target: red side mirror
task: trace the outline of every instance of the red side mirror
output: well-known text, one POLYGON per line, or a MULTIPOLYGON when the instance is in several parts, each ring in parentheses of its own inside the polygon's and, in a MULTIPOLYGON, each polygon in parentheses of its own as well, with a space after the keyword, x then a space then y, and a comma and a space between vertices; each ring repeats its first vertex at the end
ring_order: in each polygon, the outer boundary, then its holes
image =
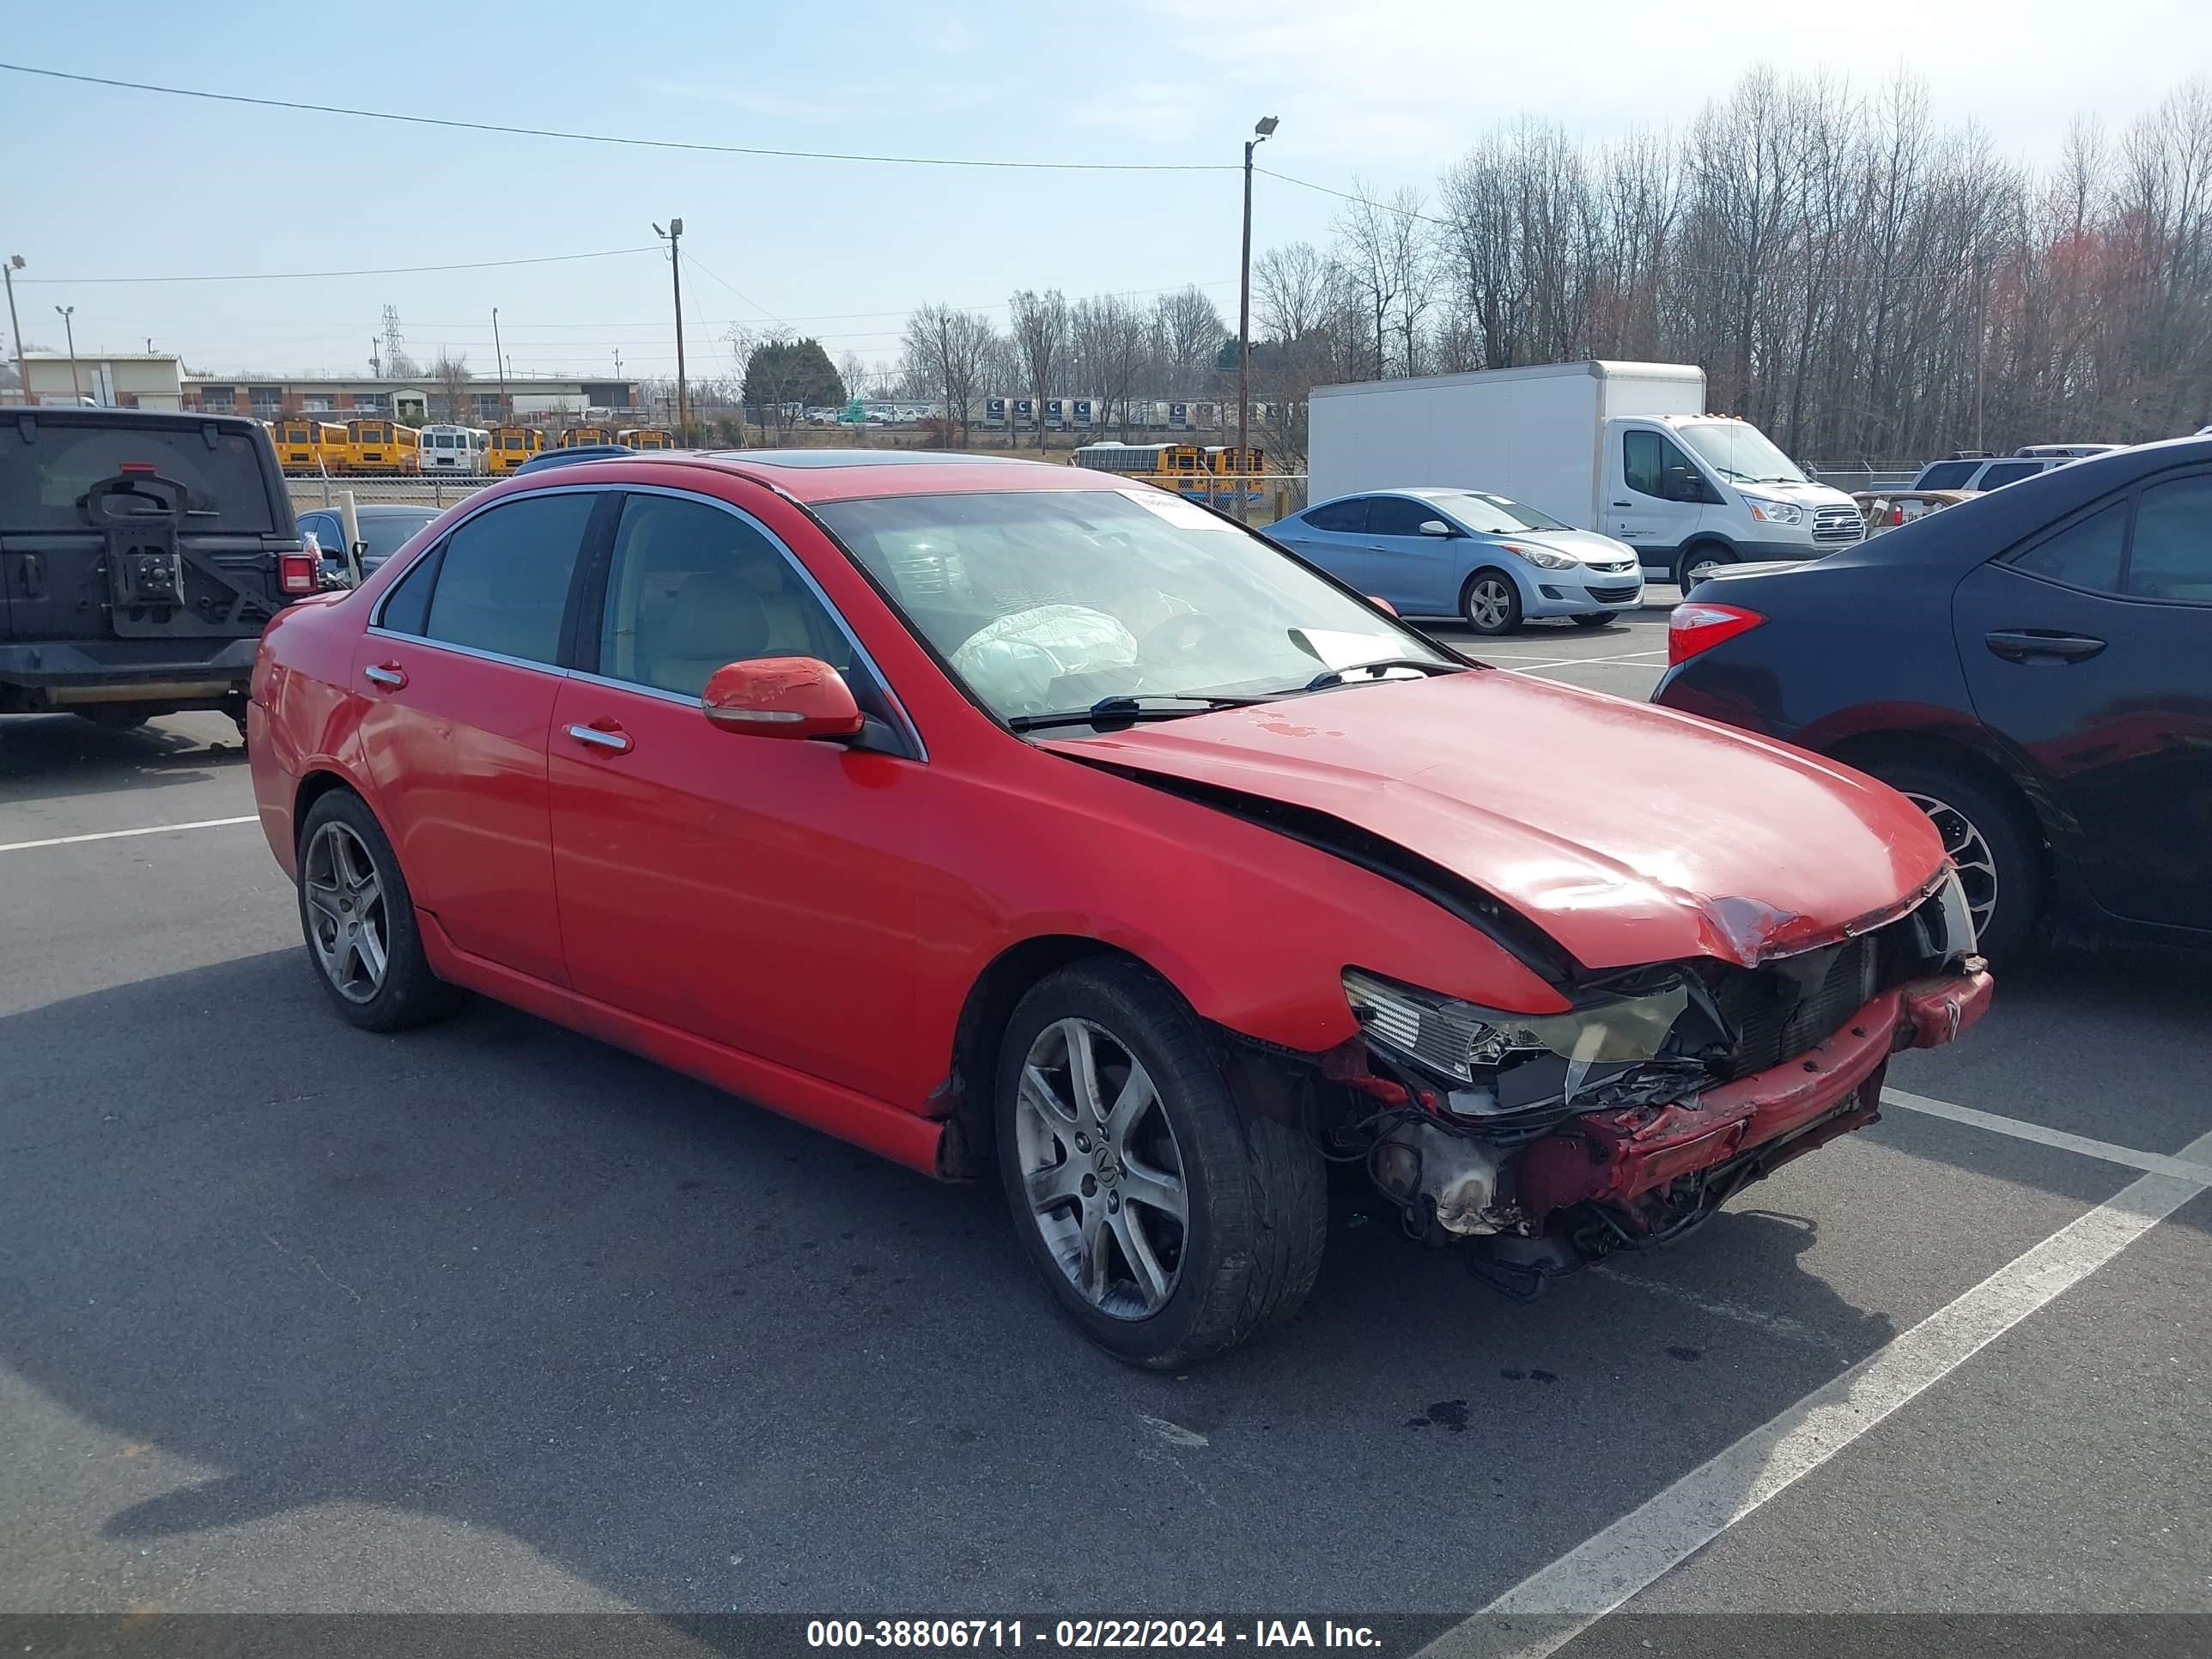
POLYGON ((702 708, 710 722, 725 730, 768 737, 801 739, 844 739, 860 735, 864 720, 850 690, 836 669, 817 659, 784 656, 733 662, 714 672, 702 696, 702 708))
POLYGON ((1395 607, 1389 601, 1379 596, 1367 595, 1368 599, 1370 604, 1385 613, 1395 617, 1399 615, 1395 607))

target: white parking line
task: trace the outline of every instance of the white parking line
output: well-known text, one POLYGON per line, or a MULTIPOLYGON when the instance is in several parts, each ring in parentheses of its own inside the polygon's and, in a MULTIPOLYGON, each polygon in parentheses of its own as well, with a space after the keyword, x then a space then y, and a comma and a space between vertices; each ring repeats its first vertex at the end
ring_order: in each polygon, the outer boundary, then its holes
MULTIPOLYGON (((1545 1659, 1746 1516, 1823 1464, 2031 1315, 2085 1279, 2208 1187, 2197 1176, 2148 1173, 1670 1486, 1573 1550, 1507 1590, 1474 1616, 1445 1632, 1422 1650, 1426 1656, 1513 1655, 1516 1659, 1545 1659)), ((2185 1147, 2179 1161, 2197 1169, 2212 1151, 2212 1133, 2185 1147)))
POLYGON ((2212 1187, 2212 1164, 2194 1163, 2185 1158, 2148 1152, 2012 1118, 1917 1095, 1898 1089, 1884 1088, 1881 1103, 1984 1129, 2017 1139, 2068 1151, 2149 1173, 2166 1175, 2212 1187))
POLYGON ((5 853, 181 831, 234 826, 258 823, 258 815, 247 816, 113 830, 0 844, 0 853, 5 853))

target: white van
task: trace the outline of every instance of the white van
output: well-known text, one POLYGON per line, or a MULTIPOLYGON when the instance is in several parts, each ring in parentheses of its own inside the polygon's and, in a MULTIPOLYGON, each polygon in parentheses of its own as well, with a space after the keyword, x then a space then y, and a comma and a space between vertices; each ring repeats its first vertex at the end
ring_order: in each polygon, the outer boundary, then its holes
POLYGON ((489 472, 490 435, 489 430, 449 424, 430 424, 420 428, 420 469, 425 473, 441 471, 478 475, 489 472))
POLYGON ((1757 428, 1741 419, 1704 414, 1705 375, 1694 365, 1589 362, 1314 388, 1309 409, 1310 495, 1316 501, 1370 489, 1448 487, 1494 493, 1528 504, 1577 528, 1600 532, 1634 547, 1645 576, 1690 586, 1717 567, 1736 562, 1812 559, 1864 538, 1859 507, 1847 494, 1813 482, 1757 428))

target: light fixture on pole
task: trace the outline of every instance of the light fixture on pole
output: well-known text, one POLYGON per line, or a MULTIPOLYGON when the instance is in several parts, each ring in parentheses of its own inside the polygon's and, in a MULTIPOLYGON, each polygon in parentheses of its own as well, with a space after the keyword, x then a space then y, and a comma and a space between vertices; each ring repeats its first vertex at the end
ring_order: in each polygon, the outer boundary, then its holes
POLYGON ((26 404, 35 404, 36 399, 28 385, 21 334, 13 294, 12 279, 14 271, 24 268, 27 261, 19 253, 0 263, 0 276, 4 277, 20 392, 26 404))
POLYGON ((1256 122, 1253 136, 1243 145, 1243 192, 1238 340, 1238 386, 1237 469, 1242 471, 1249 467, 1250 280, 1253 155, 1257 144, 1273 135, 1279 124, 1277 117, 1267 116, 1256 122))
POLYGON ((670 243, 676 331, 678 442, 680 447, 689 443, 688 397, 685 370, 680 280, 680 237, 684 226, 680 217, 672 217, 665 232, 658 223, 653 224, 654 232, 670 243))
POLYGON ((74 307, 56 305, 55 310, 64 317, 72 380, 73 399, 81 404, 82 398, 73 343, 73 317, 74 307))

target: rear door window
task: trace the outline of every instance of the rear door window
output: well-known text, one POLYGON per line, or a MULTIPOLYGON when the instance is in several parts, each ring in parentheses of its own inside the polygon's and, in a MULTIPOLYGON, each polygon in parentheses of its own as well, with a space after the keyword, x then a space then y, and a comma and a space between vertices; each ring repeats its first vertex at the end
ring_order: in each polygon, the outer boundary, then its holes
POLYGON ((1366 528, 1369 503, 1367 498, 1355 498, 1330 503, 1314 508, 1305 515, 1305 521, 1314 529, 1332 533, 1359 533, 1366 528))
POLYGON ((2203 605, 2212 604, 2212 475, 2181 479, 2148 488, 2139 498, 2126 574, 2126 592, 2134 597, 2203 605))
POLYGON ((570 492, 520 498, 489 508, 457 528, 446 541, 423 632, 430 639, 528 661, 550 664, 556 661, 572 578, 588 522, 599 495, 595 492, 570 492))
POLYGON ((1978 463, 1970 460, 1938 463, 1924 468, 1913 487, 1918 490, 1955 489, 1966 488, 1978 463))
POLYGON ((2121 501, 2041 540, 2010 561, 2016 569, 2068 586, 2093 592, 2118 592, 2120 587, 2122 558, 2126 539, 2128 504, 2121 501))
POLYGON ((1982 474, 1978 487, 1984 491, 1996 489, 2020 481, 2047 469, 2038 460, 1991 464, 1982 474))
POLYGON ((211 449, 199 428, 100 427, 33 421, 34 441, 26 440, 21 421, 0 429, 0 531, 30 532, 88 528, 82 505, 93 485, 118 477, 125 465, 150 465, 155 476, 183 486, 189 516, 178 527, 185 532, 267 533, 276 529, 276 508, 261 462, 262 445, 255 434, 219 430, 211 449))

